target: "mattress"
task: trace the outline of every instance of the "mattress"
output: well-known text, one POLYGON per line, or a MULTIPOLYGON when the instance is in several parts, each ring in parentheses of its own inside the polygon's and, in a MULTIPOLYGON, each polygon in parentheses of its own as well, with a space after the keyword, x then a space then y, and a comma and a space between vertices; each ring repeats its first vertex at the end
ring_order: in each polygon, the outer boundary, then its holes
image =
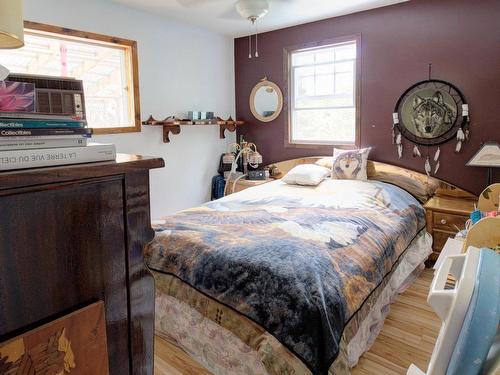
POLYGON ((346 373, 373 338, 390 299, 409 275, 430 253, 430 242, 423 228, 425 224, 423 208, 412 196, 396 186, 374 181, 326 180, 316 187, 292 186, 276 181, 167 217, 159 227, 154 240, 146 249, 148 265, 154 271, 157 284, 157 331, 162 336, 168 336, 215 373, 311 374, 346 373), (193 318, 187 330, 185 317, 193 318), (229 347, 222 348, 222 342, 233 342, 229 347), (243 352, 251 357, 244 360, 243 352), (239 348, 237 356, 232 349, 239 348))

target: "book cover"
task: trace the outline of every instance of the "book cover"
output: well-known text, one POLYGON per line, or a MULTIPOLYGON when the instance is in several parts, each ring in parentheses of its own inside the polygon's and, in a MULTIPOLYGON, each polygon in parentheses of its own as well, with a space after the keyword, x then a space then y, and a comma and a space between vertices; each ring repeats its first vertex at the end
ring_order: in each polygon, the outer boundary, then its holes
POLYGON ((46 139, 40 138, 24 140, 16 140, 8 139, 6 140, 0 139, 0 151, 16 150, 37 149, 59 148, 72 147, 82 147, 87 145, 88 138, 84 137, 74 138, 63 138, 59 137, 58 139, 46 139))
POLYGON ((48 129, 0 129, 0 137, 39 136, 51 136, 84 135, 90 137, 92 134, 92 129, 86 128, 52 128, 48 129))
POLYGON ((72 115, 68 115, 48 114, 33 112, 0 112, 0 119, 24 119, 45 120, 49 120, 76 121, 80 121, 85 122, 85 119, 80 116, 72 115))
POLYGON ((114 144, 90 144, 85 147, 76 147, 49 149, 18 150, 14 151, 0 151, 0 171, 33 168, 85 163, 94 162, 108 161, 116 159, 116 150, 114 144))
POLYGON ((69 120, 45 120, 23 119, 0 119, 0 128, 16 129, 21 128, 35 129, 52 128, 82 128, 86 126, 86 123, 83 121, 69 120))
POLYGON ((31 83, 27 83, 10 81, 0 81, 0 112, 35 112, 35 85, 31 83))
POLYGON ((52 140, 57 139, 55 140, 66 139, 83 139, 88 140, 91 138, 90 135, 82 134, 69 134, 67 135, 57 135, 35 136, 16 136, 4 137, 0 137, 0 142, 2 142, 23 141, 46 140, 52 140))

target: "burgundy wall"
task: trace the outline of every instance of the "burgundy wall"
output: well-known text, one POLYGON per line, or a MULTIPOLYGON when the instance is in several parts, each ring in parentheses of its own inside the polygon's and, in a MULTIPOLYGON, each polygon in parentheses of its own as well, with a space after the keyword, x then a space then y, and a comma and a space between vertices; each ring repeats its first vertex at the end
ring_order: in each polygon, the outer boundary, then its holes
MULTIPOLYGON (((236 116, 248 123, 238 129, 238 134, 256 143, 266 162, 270 163, 302 156, 324 154, 320 149, 306 149, 288 148, 283 145, 286 122, 285 110, 274 122, 262 123, 253 118, 249 109, 248 98, 253 86, 265 75, 284 90, 283 47, 361 33, 361 146, 373 146, 371 159, 394 164, 423 172, 424 160, 411 157, 411 147, 406 143, 403 159, 398 160, 395 148, 391 143, 391 132, 392 114, 397 98, 413 83, 426 79, 428 63, 432 63, 434 78, 451 82, 461 90, 469 104, 472 122, 470 141, 465 144, 460 154, 453 153, 455 142, 449 142, 441 146, 441 169, 436 176, 478 194, 486 184, 486 169, 465 167, 465 163, 471 158, 483 141, 492 140, 500 141, 500 0, 413 0, 409 2, 265 33, 259 35, 259 58, 248 59, 248 38, 235 39, 235 68, 236 116)), ((496 169, 493 180, 500 181, 500 171, 496 169)))

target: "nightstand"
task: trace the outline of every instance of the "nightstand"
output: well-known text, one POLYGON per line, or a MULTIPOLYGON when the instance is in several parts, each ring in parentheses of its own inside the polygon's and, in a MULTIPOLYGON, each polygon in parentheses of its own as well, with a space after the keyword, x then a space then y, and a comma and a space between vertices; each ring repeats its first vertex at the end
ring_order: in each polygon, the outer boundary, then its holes
POLYGON ((469 218, 470 213, 474 210, 474 205, 476 202, 472 200, 448 197, 441 197, 437 196, 430 199, 424 206, 426 213, 427 231, 433 236, 433 252, 430 256, 426 264, 431 265, 435 262, 448 238, 454 236, 460 230, 465 229, 465 223, 469 218))
POLYGON ((227 182, 229 184, 227 188, 226 195, 229 195, 246 189, 252 187, 261 185, 275 180, 271 178, 264 180, 250 180, 242 178, 237 181, 233 191, 233 185, 234 181, 232 178, 231 180, 227 182))

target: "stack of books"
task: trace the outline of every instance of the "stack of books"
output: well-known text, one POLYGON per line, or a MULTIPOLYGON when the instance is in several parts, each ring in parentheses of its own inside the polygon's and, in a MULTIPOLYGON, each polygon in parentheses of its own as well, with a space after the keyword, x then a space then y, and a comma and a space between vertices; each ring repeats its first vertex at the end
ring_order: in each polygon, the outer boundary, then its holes
POLYGON ((93 133, 87 126, 86 121, 69 116, 46 115, 33 112, 3 112, 0 108, 0 170, 8 170, 94 162, 113 160, 117 157, 114 144, 96 144, 88 143, 93 133))

